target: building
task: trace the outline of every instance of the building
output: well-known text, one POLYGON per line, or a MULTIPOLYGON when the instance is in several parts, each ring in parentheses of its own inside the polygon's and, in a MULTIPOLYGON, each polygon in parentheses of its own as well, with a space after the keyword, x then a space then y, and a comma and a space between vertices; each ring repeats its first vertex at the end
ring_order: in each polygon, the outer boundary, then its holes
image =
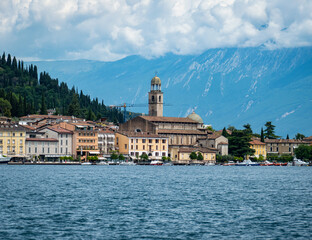
POLYGON ((140 133, 130 132, 117 132, 115 140, 116 149, 122 154, 130 156, 132 158, 138 158, 144 153, 148 155, 150 159, 161 159, 168 156, 168 137, 163 137, 157 134, 153 134, 138 132, 140 133))
POLYGON ((53 127, 55 126, 51 127, 47 127, 43 129, 40 130, 40 132, 43 132, 45 138, 57 139, 58 140, 58 144, 57 149, 59 150, 55 153, 58 157, 67 156, 72 156, 73 154, 73 132, 63 128, 59 127, 53 127))
POLYGON ((98 148, 101 154, 108 154, 113 150, 115 150, 115 133, 114 131, 107 128, 105 129, 98 129, 98 148))
MULTIPOLYGON (((163 94, 161 91, 161 82, 159 78, 155 76, 151 81, 151 90, 149 93, 149 116, 138 116, 120 125, 119 130, 121 132, 136 133, 151 134, 155 134, 168 139, 168 156, 173 160, 179 160, 179 149, 182 147, 192 147, 199 144, 198 140, 201 138, 206 138, 209 131, 203 127, 203 121, 201 117, 194 112, 184 118, 178 117, 163 117, 163 94)), ((225 147, 220 146, 221 151, 225 151, 225 147)))
POLYGON ((253 156, 259 158, 260 154, 261 155, 266 159, 266 154, 267 156, 266 149, 266 144, 262 142, 257 139, 253 139, 250 143, 250 148, 255 150, 255 152, 253 156))
POLYGON ((204 163, 210 163, 215 164, 216 162, 216 155, 217 149, 211 148, 198 148, 194 147, 190 148, 183 147, 179 149, 178 154, 178 162, 186 164, 188 164, 192 162, 191 158, 190 160, 190 155, 193 151, 194 152, 198 155, 198 153, 201 153, 203 157, 203 160, 201 161, 195 161, 199 163, 201 162, 204 163))
POLYGON ((216 133, 208 134, 203 137, 198 139, 199 145, 203 147, 214 148, 218 150, 218 152, 217 153, 223 156, 224 155, 228 155, 228 139, 222 135, 218 132, 214 132, 216 133))
POLYGON ((266 149, 266 151, 267 155, 271 154, 276 155, 283 155, 285 154, 294 156, 294 149, 303 144, 304 145, 310 145, 310 143, 306 141, 293 139, 265 139, 266 149))
POLYGON ((35 125, 40 126, 48 124, 52 124, 51 125, 59 123, 64 121, 65 122, 75 122, 82 121, 82 119, 77 118, 73 116, 52 115, 45 115, 34 114, 30 115, 24 116, 20 118, 19 124, 24 125, 31 125, 29 126, 35 125))
POLYGON ((161 81, 159 77, 155 76, 151 81, 151 90, 148 95, 149 101, 149 116, 153 116, 162 117, 163 115, 163 93, 161 90, 161 81))
POLYGON ((58 140, 54 138, 47 138, 43 137, 43 132, 40 137, 32 137, 26 138, 26 151, 27 157, 31 159, 32 160, 38 160, 43 161, 45 160, 50 161, 54 161, 58 160, 59 156, 58 144, 58 140))
POLYGON ((100 154, 99 150, 98 149, 98 133, 95 128, 95 126, 84 122, 70 122, 72 123, 64 122, 59 122, 61 123, 55 125, 55 127, 60 127, 68 130, 72 132, 73 132, 73 136, 72 145, 74 159, 80 157, 82 160, 87 159, 88 156, 92 155, 96 155, 100 154))
POLYGON ((11 157, 16 158, 24 158, 26 157, 25 152, 26 129, 21 126, 17 124, 8 123, 6 124, 0 124, 0 154, 11 157))

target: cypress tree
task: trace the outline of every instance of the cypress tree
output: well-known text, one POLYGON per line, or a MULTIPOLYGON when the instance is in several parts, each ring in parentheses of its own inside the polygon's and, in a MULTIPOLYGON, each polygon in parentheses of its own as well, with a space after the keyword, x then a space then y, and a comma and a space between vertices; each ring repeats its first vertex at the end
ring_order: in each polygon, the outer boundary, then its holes
POLYGON ((47 114, 47 109, 45 101, 44 93, 42 91, 42 98, 41 105, 40 114, 45 115, 47 114))
POLYGON ((288 133, 286 139, 289 139, 289 136, 288 133))
POLYGON ((17 70, 17 61, 14 55, 13 59, 12 66, 14 70, 17 70))
POLYGON ((8 54, 7 61, 7 65, 11 67, 11 56, 12 55, 8 54))
POLYGON ((222 131, 222 135, 227 138, 229 135, 227 132, 225 126, 222 131))
POLYGON ((264 142, 264 135, 263 128, 261 128, 261 135, 260 139, 261 137, 261 142, 264 142))
POLYGON ((2 57, 1 61, 3 66, 6 64, 5 52, 4 51, 2 57))

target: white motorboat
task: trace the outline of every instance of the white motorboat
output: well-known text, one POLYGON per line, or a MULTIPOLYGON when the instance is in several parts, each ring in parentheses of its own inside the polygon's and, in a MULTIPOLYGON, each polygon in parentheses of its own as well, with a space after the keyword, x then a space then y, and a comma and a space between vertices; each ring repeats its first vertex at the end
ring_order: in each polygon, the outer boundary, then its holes
POLYGON ((150 165, 163 165, 163 162, 158 160, 155 160, 151 161, 150 165))
POLYGON ((8 163, 10 161, 11 157, 6 157, 0 154, 0 164, 3 163, 8 163))
POLYGON ((247 160, 243 160, 245 161, 236 164, 236 166, 260 166, 260 164, 259 163, 253 162, 249 159, 247 160))
POLYGON ((81 165, 92 165, 92 163, 90 162, 85 162, 81 163, 81 165))
POLYGON ((124 161, 126 162, 122 162, 118 165, 131 166, 138 165, 132 161, 124 161))
POLYGON ((296 157, 293 161, 293 166, 307 166, 310 164, 299 159, 296 159, 296 157))
POLYGON ((97 162, 96 165, 108 165, 108 163, 104 161, 99 161, 101 162, 97 162))
POLYGON ((208 162, 203 165, 207 166, 215 166, 215 163, 208 162))

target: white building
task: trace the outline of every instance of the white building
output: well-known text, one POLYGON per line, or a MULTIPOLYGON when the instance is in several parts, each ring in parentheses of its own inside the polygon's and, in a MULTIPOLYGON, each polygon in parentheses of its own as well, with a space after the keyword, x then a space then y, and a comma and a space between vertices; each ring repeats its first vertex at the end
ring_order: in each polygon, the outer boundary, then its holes
POLYGON ((98 148, 101 154, 110 154, 108 153, 112 150, 115 150, 115 132, 111 130, 107 129, 103 130, 101 128, 98 132, 98 148))

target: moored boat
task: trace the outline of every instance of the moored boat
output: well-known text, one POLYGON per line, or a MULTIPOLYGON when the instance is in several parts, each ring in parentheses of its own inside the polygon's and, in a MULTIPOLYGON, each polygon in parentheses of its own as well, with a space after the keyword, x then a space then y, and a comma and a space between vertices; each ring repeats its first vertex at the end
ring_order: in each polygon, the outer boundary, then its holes
POLYGON ((9 162, 11 158, 9 157, 4 156, 0 154, 0 164, 4 164, 9 162))
POLYGON ((245 161, 236 164, 236 166, 260 166, 260 163, 253 162, 249 159, 247 160, 243 160, 245 161))
POLYGON ((266 161, 265 161, 262 163, 260 163, 260 166, 274 166, 274 164, 273 163, 268 161, 267 159, 266 161))
POLYGON ((155 160, 151 161, 150 165, 163 165, 163 162, 158 160, 155 160))

